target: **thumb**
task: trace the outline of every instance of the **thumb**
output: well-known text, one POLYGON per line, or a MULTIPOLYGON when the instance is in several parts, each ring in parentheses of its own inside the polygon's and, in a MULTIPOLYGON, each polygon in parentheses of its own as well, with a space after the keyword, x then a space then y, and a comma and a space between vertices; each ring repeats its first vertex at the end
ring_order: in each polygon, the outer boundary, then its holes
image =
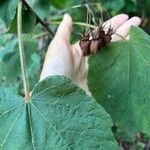
POLYGON ((71 40, 70 39, 70 37, 72 29, 72 19, 70 15, 69 14, 65 14, 62 21, 59 26, 56 33, 55 38, 61 38, 66 40, 67 41, 71 40))

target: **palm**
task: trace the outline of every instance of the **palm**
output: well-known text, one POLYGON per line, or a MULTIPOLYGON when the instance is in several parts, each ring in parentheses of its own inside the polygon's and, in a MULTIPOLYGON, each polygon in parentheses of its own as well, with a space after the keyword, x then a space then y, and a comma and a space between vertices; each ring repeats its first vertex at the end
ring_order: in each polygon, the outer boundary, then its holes
MULTIPOLYGON (((87 62, 86 64, 88 58, 82 56, 82 51, 78 43, 72 45, 71 46, 69 41, 72 28, 72 20, 70 16, 69 15, 65 15, 65 16, 59 27, 55 36, 48 49, 45 60, 43 68, 40 79, 41 80, 51 75, 62 75, 66 76, 70 78, 79 86, 87 92, 87 94, 90 94, 88 90, 87 83, 87 71, 88 67, 87 62)), ((118 34, 125 38, 129 38, 128 36, 128 32, 131 25, 133 25, 137 26, 140 24, 140 20, 138 17, 134 17, 128 20, 128 16, 123 14, 122 14, 112 18, 107 24, 106 22, 106 26, 109 26, 109 22, 111 22, 111 26, 115 29, 118 28, 117 30, 117 34, 118 34)), ((112 41, 122 40, 119 36, 115 35, 114 35, 112 37, 112 41)))

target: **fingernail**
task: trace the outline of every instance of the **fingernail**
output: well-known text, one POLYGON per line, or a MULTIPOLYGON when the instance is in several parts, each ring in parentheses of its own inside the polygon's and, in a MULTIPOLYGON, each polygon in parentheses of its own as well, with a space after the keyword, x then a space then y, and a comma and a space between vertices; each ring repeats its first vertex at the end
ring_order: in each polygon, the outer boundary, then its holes
POLYGON ((66 12, 63 17, 63 21, 64 20, 68 17, 68 14, 66 12))
POLYGON ((137 22, 140 26, 141 22, 141 18, 137 17, 136 18, 137 22))

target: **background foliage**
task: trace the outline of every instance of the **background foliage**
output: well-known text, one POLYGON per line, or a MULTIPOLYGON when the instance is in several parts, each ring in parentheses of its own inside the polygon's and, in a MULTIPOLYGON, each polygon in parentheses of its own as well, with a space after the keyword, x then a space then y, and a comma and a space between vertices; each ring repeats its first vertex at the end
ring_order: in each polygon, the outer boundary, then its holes
MULTIPOLYGON (((23 28, 25 48, 27 67, 27 71, 30 84, 30 89, 32 89, 35 84, 39 79, 40 73, 47 47, 57 29, 57 24, 54 24, 54 21, 60 21, 62 18, 64 13, 67 12, 73 16, 73 21, 78 22, 86 22, 85 18, 85 8, 81 6, 80 13, 78 9, 72 8, 74 6, 86 3, 93 3, 98 2, 102 4, 107 10, 111 16, 121 13, 127 13, 131 17, 137 15, 142 18, 142 22, 141 26, 149 35, 150 31, 150 10, 149 8, 150 4, 150 0, 75 0, 41 0, 25 0, 29 4, 24 3, 23 12, 23 28), (42 25, 44 22, 44 26, 42 25)), ((7 87, 9 86, 12 89, 17 93, 24 95, 22 88, 22 82, 20 72, 18 51, 17 40, 16 32, 17 32, 16 10, 19 0, 1 0, 0 3, 0 51, 0 86, 7 87)), ((131 141, 129 140, 125 142, 120 139, 119 140, 121 144, 124 148, 132 147, 142 149, 148 144, 148 137, 142 134, 139 134, 136 139, 131 141)), ((75 36, 71 40, 72 42, 77 41, 80 37, 75 33, 79 32, 83 32, 85 28, 80 26, 74 25, 73 31, 75 36)), ((97 17, 101 17, 98 14, 97 17)))

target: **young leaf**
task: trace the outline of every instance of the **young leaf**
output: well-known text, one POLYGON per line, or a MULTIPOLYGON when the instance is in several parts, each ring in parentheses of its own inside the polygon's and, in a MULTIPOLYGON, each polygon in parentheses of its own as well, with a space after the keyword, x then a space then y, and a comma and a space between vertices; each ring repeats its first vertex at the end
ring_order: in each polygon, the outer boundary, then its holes
POLYGON ((109 45, 103 49, 95 55, 90 57, 89 62, 88 84, 91 91, 93 95, 101 105, 105 108, 108 113, 110 113, 115 124, 118 128, 118 132, 123 134, 120 136, 127 136, 132 138, 138 131, 146 133, 150 135, 150 91, 149 93, 150 85, 150 37, 144 32, 140 28, 132 27, 130 31, 130 41, 125 41, 113 43, 109 45))
POLYGON ((109 115, 105 111, 93 98, 88 96, 68 79, 64 77, 57 76, 51 77, 37 84, 33 90, 31 99, 26 104, 23 98, 13 93, 10 90, 2 88, 0 90, 0 127, 1 131, 0 136, 0 148, 3 149, 9 149, 9 148, 17 150, 18 149, 52 149, 56 150, 65 149, 95 149, 104 149, 108 150, 109 149, 114 150, 118 149, 116 142, 111 131, 112 122, 109 115))

